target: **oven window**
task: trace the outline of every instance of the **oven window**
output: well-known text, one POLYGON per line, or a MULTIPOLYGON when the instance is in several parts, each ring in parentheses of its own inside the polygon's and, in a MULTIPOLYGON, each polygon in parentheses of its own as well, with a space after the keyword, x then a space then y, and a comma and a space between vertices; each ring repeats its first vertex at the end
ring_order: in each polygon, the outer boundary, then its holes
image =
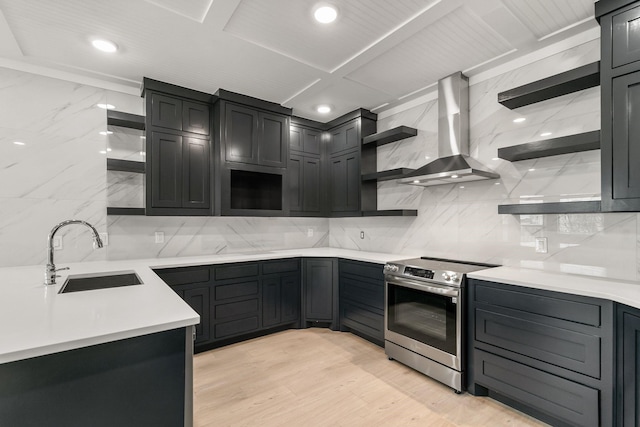
POLYGON ((451 297, 434 294, 388 283, 388 307, 387 326, 389 330, 413 339, 451 354, 456 354, 456 305, 451 297))

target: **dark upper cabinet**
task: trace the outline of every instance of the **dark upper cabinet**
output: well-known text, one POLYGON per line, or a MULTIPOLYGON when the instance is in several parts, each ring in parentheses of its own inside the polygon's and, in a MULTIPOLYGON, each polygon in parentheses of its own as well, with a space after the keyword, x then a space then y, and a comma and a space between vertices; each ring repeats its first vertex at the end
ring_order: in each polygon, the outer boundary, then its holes
POLYGON ((638 413, 640 398, 640 349, 640 310, 635 309, 618 304, 617 325, 617 420, 617 426, 632 427, 640 426, 640 417, 638 413))
POLYGON ((321 155, 322 141, 322 133, 320 130, 312 129, 291 125, 290 128, 290 151, 299 151, 309 155, 319 156, 321 155))
POLYGON ((290 139, 289 137, 290 144, 290 151, 303 151, 303 135, 304 129, 293 125, 290 125, 290 139))
POLYGON ((291 154, 289 160, 287 171, 289 183, 289 204, 291 212, 299 212, 303 211, 304 185, 303 168, 304 160, 304 156, 295 154, 291 154))
POLYGON ((333 155, 345 151, 359 148, 361 143, 360 132, 360 119, 355 119, 335 128, 330 131, 331 138, 330 139, 330 154, 333 155))
POLYGON ((225 157, 226 162, 235 162, 274 167, 286 168, 286 159, 289 141, 288 118, 285 116, 263 112, 255 109, 226 102, 223 136, 225 157))
POLYGON ((152 132, 151 139, 147 141, 147 149, 150 159, 150 166, 147 170, 147 184, 150 189, 147 193, 147 214, 169 215, 173 214, 208 215, 211 207, 210 180, 210 147, 209 140, 157 132, 152 132))
POLYGON ((623 2, 619 0, 604 0, 596 3, 596 14, 603 12, 606 14, 598 16, 601 26, 601 142, 602 196, 601 207, 603 211, 640 211, 640 145, 638 141, 640 137, 640 27, 636 24, 640 18, 640 2, 623 2))
POLYGON ((330 158, 329 170, 330 192, 329 190, 331 212, 355 212, 360 210, 360 186, 361 182, 360 163, 360 153, 356 151, 330 158))
POLYGON ((317 158, 295 154, 291 154, 289 160, 287 172, 289 179, 289 191, 290 211, 296 213, 323 214, 322 197, 321 160, 317 158))
POLYGON ((150 93, 151 100, 150 104, 151 110, 151 125, 155 127, 160 127, 174 130, 207 135, 210 133, 210 110, 208 105, 202 103, 190 101, 158 93, 150 93))

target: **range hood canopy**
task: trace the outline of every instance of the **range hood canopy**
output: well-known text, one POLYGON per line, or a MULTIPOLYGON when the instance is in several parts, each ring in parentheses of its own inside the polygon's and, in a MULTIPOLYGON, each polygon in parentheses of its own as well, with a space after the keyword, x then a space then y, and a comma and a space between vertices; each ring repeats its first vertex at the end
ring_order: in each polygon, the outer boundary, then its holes
POLYGON ((456 183, 470 181, 500 178, 498 174, 475 159, 469 156, 469 89, 468 78, 459 71, 438 81, 438 159, 437 159, 399 179, 399 183, 412 185, 429 186, 456 183))

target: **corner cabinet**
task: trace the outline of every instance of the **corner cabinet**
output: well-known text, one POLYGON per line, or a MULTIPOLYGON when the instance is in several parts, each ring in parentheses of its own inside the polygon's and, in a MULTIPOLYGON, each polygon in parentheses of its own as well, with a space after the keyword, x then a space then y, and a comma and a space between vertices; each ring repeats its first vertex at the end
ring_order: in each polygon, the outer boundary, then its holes
POLYGON ((638 414, 640 397, 640 310, 619 304, 617 312, 617 393, 617 426, 626 427, 635 427, 640 425, 640 414, 638 414))
POLYGON ((640 135, 640 48, 640 31, 636 23, 640 17, 640 1, 602 0, 596 3, 596 16, 601 26, 601 83, 602 93, 601 100, 602 122, 601 142, 602 158, 602 211, 608 212, 625 211, 640 211, 640 146, 638 142, 640 135))
POLYGON ((303 295, 304 321, 306 325, 327 324, 333 330, 339 330, 339 315, 338 311, 339 295, 338 260, 333 258, 305 258, 303 261, 303 295))
POLYGON ((210 134, 211 124, 210 105, 213 97, 207 94, 145 78, 143 92, 146 110, 146 151, 147 165, 145 173, 146 201, 146 215, 208 216, 212 214, 212 190, 211 186, 212 154, 210 134))

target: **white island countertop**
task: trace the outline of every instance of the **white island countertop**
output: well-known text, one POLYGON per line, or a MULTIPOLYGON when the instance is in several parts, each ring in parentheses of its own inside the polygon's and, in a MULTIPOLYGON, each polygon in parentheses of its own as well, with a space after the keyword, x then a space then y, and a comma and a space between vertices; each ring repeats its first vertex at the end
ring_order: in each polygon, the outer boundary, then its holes
POLYGON ((44 265, 20 267, 0 268, 0 364, 127 338, 194 325, 199 322, 199 315, 155 274, 152 269, 298 257, 336 257, 378 263, 415 257, 415 254, 398 255, 329 248, 314 248, 308 249, 187 257, 77 263, 59 263, 57 267, 71 267, 69 271, 61 271, 56 285, 44 286, 44 265), (58 294, 68 275, 117 272, 134 271, 144 284, 140 285, 58 294))
POLYGON ((468 274, 469 278, 532 288, 566 293, 609 300, 640 309, 640 282, 604 278, 557 272, 550 272, 539 270, 514 267, 499 267, 490 269, 478 271, 468 274))

